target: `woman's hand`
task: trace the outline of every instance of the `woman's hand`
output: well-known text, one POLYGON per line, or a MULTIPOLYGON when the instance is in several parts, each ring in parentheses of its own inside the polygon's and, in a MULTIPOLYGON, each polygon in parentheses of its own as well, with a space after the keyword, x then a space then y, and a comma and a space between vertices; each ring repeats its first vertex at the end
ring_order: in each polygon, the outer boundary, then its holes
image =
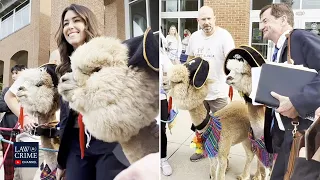
POLYGON ((65 171, 67 170, 63 169, 57 168, 56 175, 56 179, 59 180, 63 180, 65 176, 65 171))
POLYGON ((320 162, 320 149, 319 147, 312 158, 314 160, 320 162))
POLYGON ((23 125, 23 130, 26 131, 30 131, 36 127, 37 121, 35 118, 27 115, 24 116, 23 125))
MULTIPOLYGON (((316 161, 320 162, 320 149, 319 147, 313 156, 312 159, 316 161)), ((302 147, 299 152, 299 157, 307 157, 305 156, 306 154, 306 148, 304 147, 302 147)))
POLYGON ((317 120, 320 116, 320 106, 315 112, 315 120, 317 120))

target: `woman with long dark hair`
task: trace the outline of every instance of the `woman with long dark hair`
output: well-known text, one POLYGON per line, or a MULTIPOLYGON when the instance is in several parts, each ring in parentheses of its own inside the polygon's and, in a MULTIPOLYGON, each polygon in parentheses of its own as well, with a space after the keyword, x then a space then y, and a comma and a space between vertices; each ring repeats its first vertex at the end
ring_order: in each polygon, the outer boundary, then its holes
MULTIPOLYGON (((85 180, 89 179, 106 180, 112 180, 121 171, 127 167, 127 166, 120 162, 116 156, 114 150, 118 144, 116 143, 107 143, 96 139, 86 132, 87 136, 86 141, 87 147, 83 159, 81 158, 79 140, 79 126, 77 122, 78 113, 70 109, 68 103, 61 99, 60 117, 61 131, 60 136, 61 142, 58 155, 58 161, 57 180, 64 176, 69 180, 85 180)), ((75 49, 91 39, 101 35, 98 29, 98 24, 95 16, 91 10, 84 6, 72 4, 62 12, 60 25, 56 35, 57 43, 60 55, 61 61, 56 70, 57 74, 61 77, 67 72, 71 72, 71 61, 69 57, 75 49)))

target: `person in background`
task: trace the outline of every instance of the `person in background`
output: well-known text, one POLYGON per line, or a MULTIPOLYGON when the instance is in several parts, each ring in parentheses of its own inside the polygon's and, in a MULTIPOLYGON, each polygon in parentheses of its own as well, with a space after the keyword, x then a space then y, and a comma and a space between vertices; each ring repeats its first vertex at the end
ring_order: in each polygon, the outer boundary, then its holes
POLYGON ((167 37, 166 35, 167 45, 168 50, 167 54, 169 58, 172 62, 174 64, 180 64, 180 57, 182 49, 181 39, 179 35, 178 34, 176 27, 173 25, 171 25, 169 31, 167 37))
POLYGON ((166 176, 170 176, 172 173, 172 168, 168 162, 167 155, 167 144, 166 125, 168 124, 162 121, 166 121, 169 119, 168 104, 167 96, 165 90, 164 84, 167 78, 167 75, 168 71, 173 65, 169 58, 167 57, 165 52, 161 48, 160 51, 160 75, 159 80, 161 84, 160 88, 161 88, 160 93, 161 107, 160 112, 161 112, 160 116, 161 122, 161 128, 160 145, 161 165, 160 163, 162 174, 166 176))
MULTIPOLYGON (((188 55, 188 60, 189 60, 195 57, 200 57, 205 60, 209 62, 210 73, 207 77, 215 82, 209 87, 209 91, 204 103, 207 109, 210 109, 211 113, 214 113, 224 107, 228 104, 228 99, 229 87, 226 83, 226 76, 223 70, 223 66, 225 61, 225 58, 229 51, 235 48, 234 40, 231 35, 227 30, 215 25, 216 20, 213 9, 208 6, 204 6, 199 9, 197 21, 201 29, 195 32, 190 36, 188 46, 186 50, 186 54, 188 55)), ((195 153, 190 158, 191 162, 195 162, 203 158, 203 155, 195 153)), ((195 130, 194 126, 192 126, 191 130, 195 130)))
POLYGON ((190 35, 191 37, 191 33, 188 29, 184 29, 184 34, 183 35, 184 37, 182 41, 182 53, 184 54, 185 53, 188 46, 190 35))
MULTIPOLYGON (((4 97, 6 93, 9 89, 11 87, 7 87, 2 90, 2 92, 0 98, 0 111, 1 113, 5 113, 0 123, 0 127, 7 128, 14 128, 18 120, 18 118, 9 108, 6 103, 4 99, 4 97)), ((14 170, 13 151, 12 144, 7 152, 6 158, 3 165, 4 167, 4 180, 13 180, 14 178, 14 170)), ((12 79, 14 83, 18 78, 21 72, 26 69, 26 66, 17 64, 19 65, 14 65, 11 69, 12 79)), ((1 131, 1 134, 5 140, 11 141, 14 142, 16 141, 14 136, 11 131, 1 131)), ((1 141, 2 147, 2 153, 4 156, 7 149, 9 144, 1 141)))

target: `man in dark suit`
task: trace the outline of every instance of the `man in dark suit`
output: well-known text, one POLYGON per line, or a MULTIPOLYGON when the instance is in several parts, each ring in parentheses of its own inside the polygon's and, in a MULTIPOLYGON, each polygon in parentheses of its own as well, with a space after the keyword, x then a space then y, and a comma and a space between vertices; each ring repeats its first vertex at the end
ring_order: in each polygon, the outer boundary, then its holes
MULTIPOLYGON (((305 86, 300 93, 293 96, 288 97, 272 92, 271 95, 275 98, 279 100, 280 104, 277 109, 267 109, 265 119, 265 141, 268 152, 279 153, 271 176, 271 180, 278 180, 283 178, 287 169, 288 162, 292 141, 292 131, 294 127, 291 123, 294 118, 298 117, 299 121, 298 130, 307 129, 311 124, 315 111, 320 105, 320 74, 314 78, 314 80, 305 86)), ((287 61, 287 50, 288 44, 286 34, 289 34, 293 29, 294 17, 292 9, 287 4, 272 4, 261 9, 260 16, 260 29, 263 34, 263 38, 275 42, 274 54, 272 60, 272 61, 282 63, 287 61)), ((303 30, 294 30, 291 35, 291 57, 294 61, 294 65, 302 65, 309 68, 314 69, 319 72, 320 68, 320 37, 310 32, 303 30)))

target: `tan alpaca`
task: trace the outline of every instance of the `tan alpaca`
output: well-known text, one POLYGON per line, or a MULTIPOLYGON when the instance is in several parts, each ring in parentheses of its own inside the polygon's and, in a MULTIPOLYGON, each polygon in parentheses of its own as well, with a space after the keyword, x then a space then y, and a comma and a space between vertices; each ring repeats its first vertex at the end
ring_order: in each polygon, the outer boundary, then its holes
MULTIPOLYGON (((56 66, 52 64, 47 64, 40 68, 36 68, 28 69, 24 70, 19 78, 23 78, 23 82, 19 89, 17 93, 17 97, 19 100, 21 105, 24 109, 24 113, 34 117, 38 120, 38 124, 41 125, 52 122, 51 126, 53 127, 58 123, 55 114, 59 107, 59 97, 56 85, 57 85, 58 79, 56 76, 54 78, 54 70, 56 66), (51 76, 48 72, 50 68, 51 72, 51 76)), ((55 170, 57 166, 57 152, 43 151, 44 162, 44 166, 47 164, 51 171, 55 170)), ((57 139, 51 138, 44 136, 40 136, 41 144, 43 148, 57 149, 57 139)), ((41 170, 40 172, 39 168, 34 178, 35 179, 40 179, 41 170)))
MULTIPOLYGON (((58 89, 64 100, 68 101, 71 108, 79 112, 83 115, 83 121, 85 126, 92 135, 98 139, 108 142, 120 142, 124 152, 130 163, 134 162, 148 154, 159 151, 159 146, 158 125, 155 124, 155 118, 158 113, 159 104, 158 73, 153 70, 155 68, 135 66, 128 66, 128 56, 129 50, 126 44, 123 44, 117 39, 109 37, 97 37, 77 48, 71 57, 71 63, 72 73, 68 73, 61 77, 58 89)), ((141 40, 139 40, 133 45, 137 47, 143 44, 140 53, 138 48, 137 53, 143 54, 142 50, 146 51, 148 57, 147 44, 143 43, 153 36, 151 32, 146 32, 141 40)), ((145 56, 140 58, 143 61, 147 61, 148 65, 154 61, 158 64, 158 59, 149 59, 145 56)), ((151 50, 154 54, 158 54, 158 44, 156 48, 151 50)))
MULTIPOLYGON (((219 117, 221 124, 220 140, 218 144, 218 154, 214 157, 210 157, 210 170, 211 180, 221 180, 225 179, 225 174, 227 166, 228 157, 231 146, 240 143, 242 143, 246 153, 247 158, 245 164, 242 174, 237 177, 237 179, 250 179, 250 164, 255 154, 251 150, 251 145, 248 136, 248 131, 250 127, 249 116, 247 108, 243 102, 235 101, 229 104, 224 108, 214 114, 214 116, 219 117)), ((210 83, 206 78, 209 71, 200 66, 208 62, 202 60, 201 58, 197 58, 184 65, 175 65, 169 72, 168 76, 171 89, 170 88, 169 94, 173 99, 173 103, 180 109, 188 110, 190 114, 193 123, 196 127, 203 122, 207 115, 207 111, 204 106, 203 102, 208 92, 208 87, 210 83), (196 70, 191 72, 189 71, 190 67, 197 64, 201 64, 196 70), (200 78, 201 83, 197 83, 197 78, 200 78), (207 72, 203 74, 197 74, 197 72, 207 72)), ((197 130, 198 133, 203 133, 208 129, 210 122, 201 130, 197 130)))
MULTIPOLYGON (((262 137, 264 133, 264 116, 265 110, 264 106, 260 105, 254 106, 251 101, 248 97, 250 96, 252 89, 251 71, 251 67, 255 67, 260 66, 265 62, 262 56, 257 51, 250 47, 246 46, 242 46, 239 48, 237 48, 229 52, 227 59, 225 63, 225 73, 227 74, 227 78, 226 82, 246 97, 245 99, 247 99, 246 104, 248 107, 250 124, 254 135, 254 138, 257 139, 262 137), (255 59, 251 58, 255 56, 255 59)), ((258 168, 256 173, 253 179, 265 179, 266 175, 266 170, 264 165, 258 160, 258 168)))

